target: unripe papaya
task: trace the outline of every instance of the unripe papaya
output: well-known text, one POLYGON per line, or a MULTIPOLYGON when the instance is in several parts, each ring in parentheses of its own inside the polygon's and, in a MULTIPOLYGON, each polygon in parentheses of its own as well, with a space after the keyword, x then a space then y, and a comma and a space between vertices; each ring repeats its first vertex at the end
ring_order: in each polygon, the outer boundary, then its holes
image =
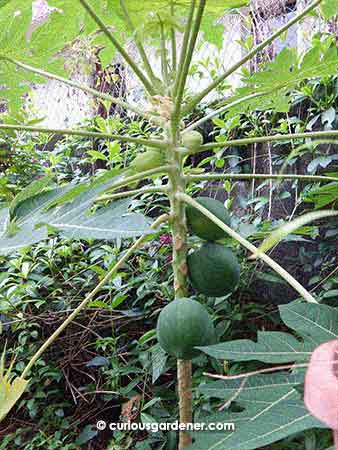
POLYGON ((193 287, 200 293, 210 297, 222 297, 234 291, 239 281, 240 273, 240 266, 236 258, 231 249, 219 244, 210 242, 203 245, 197 250, 190 254, 187 259, 190 280, 193 287))
MULTIPOLYGON (((186 209, 187 220, 190 230, 199 237, 208 241, 215 241, 223 238, 226 234, 220 227, 213 222, 197 209, 190 205, 188 205, 186 209)), ((209 211, 225 224, 230 226, 230 216, 228 211, 220 201, 207 197, 197 197, 195 200, 209 211)))
POLYGON ((160 151, 155 149, 150 149, 145 152, 139 153, 129 166, 137 172, 142 172, 153 169, 162 165, 165 163, 164 157, 160 151))
POLYGON ((187 148, 189 150, 197 150, 203 143, 203 136, 197 131, 194 130, 189 132, 183 133, 182 138, 182 142, 183 146, 187 148))
POLYGON ((195 347, 213 344, 216 342, 216 335, 212 319, 205 307, 198 302, 194 300, 186 298, 182 298, 170 302, 161 312, 158 319, 157 328, 157 335, 159 343, 165 351, 179 359, 188 360, 198 355, 199 351, 193 347, 195 347))

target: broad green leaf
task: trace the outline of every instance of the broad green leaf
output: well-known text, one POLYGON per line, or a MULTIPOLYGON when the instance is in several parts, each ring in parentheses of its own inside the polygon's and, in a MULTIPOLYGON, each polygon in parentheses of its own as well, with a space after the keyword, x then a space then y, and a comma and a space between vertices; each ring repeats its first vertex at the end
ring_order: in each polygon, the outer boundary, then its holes
POLYGON ((286 237, 300 228, 311 222, 325 218, 331 217, 338 216, 338 211, 326 210, 322 210, 324 211, 311 212, 303 215, 289 222, 275 230, 267 237, 259 247, 254 255, 256 258, 263 253, 265 253, 280 242, 286 237))
POLYGON ((128 212, 130 200, 116 201, 105 207, 99 208, 94 212, 90 212, 97 196, 111 185, 114 180, 110 180, 83 192, 69 202, 51 208, 50 204, 57 204, 60 199, 65 199, 73 187, 72 185, 43 192, 24 201, 16 209, 15 220, 10 222, 0 237, 0 253, 5 254, 13 252, 44 239, 48 238, 48 231, 55 231, 68 238, 75 238, 111 240, 118 238, 126 238, 135 237, 150 232, 150 221, 141 214, 128 212))
MULTIPOLYGON (((8 2, 1 8, 0 21, 0 56, 10 57, 39 68, 63 75, 65 74, 64 61, 61 57, 55 58, 63 50, 67 43, 71 42, 79 35, 84 16, 83 10, 72 0, 59 0, 52 5, 62 10, 64 14, 56 13, 50 14, 48 20, 33 32, 31 40, 27 40, 26 34, 31 24, 32 16, 32 2, 25 0, 13 0, 8 2)), ((21 70, 17 70, 14 65, 0 59, 0 74, 1 84, 6 87, 1 90, 0 98, 7 101, 11 112, 18 112, 22 104, 22 96, 30 91, 30 84, 46 82, 43 77, 21 70)))
MULTIPOLYGON (((85 52, 89 42, 102 49, 100 53, 101 62, 106 66, 111 63, 116 54, 116 50, 105 34, 98 32, 98 26, 85 10, 80 3, 72 0, 50 0, 50 6, 59 8, 63 13, 55 12, 51 13, 48 19, 33 32, 30 40, 27 40, 27 32, 31 25, 32 15, 32 2, 25 0, 3 0, 1 5, 0 28, 0 56, 8 57, 19 60, 34 67, 65 76, 66 72, 62 52, 68 45, 77 40, 77 49, 81 48, 81 42, 85 52)), ((160 0, 137 2, 133 0, 124 0, 132 21, 145 45, 149 43, 159 45, 160 25, 164 26, 165 35, 169 37, 169 32, 172 28, 182 31, 191 0, 174 0, 174 16, 171 10, 171 2, 167 0, 160 0)), ((33 83, 42 83, 46 81, 43 77, 23 70, 17 70, 14 65, 0 59, 0 76, 2 88, 0 98, 7 103, 12 113, 17 113, 22 105, 24 95, 29 92, 33 83)), ((126 23, 121 6, 120 0, 88 0, 88 2, 123 47, 133 37, 126 23)), ((221 17, 230 9, 241 7, 247 4, 247 0, 214 0, 206 3, 205 18, 202 22, 201 31, 204 35, 204 40, 221 45, 223 34, 223 27, 216 22, 221 17)), ((78 58, 74 58, 74 62, 67 58, 67 70, 71 72, 73 64, 78 63, 78 58)))
POLYGON ((199 348, 205 353, 218 359, 241 361, 250 361, 255 360, 270 363, 284 363, 292 361, 303 361, 310 358, 313 347, 311 344, 301 342, 290 334, 281 332, 258 332, 257 339, 257 343, 250 340, 245 339, 226 342, 199 348))
POLYGON ((295 373, 283 372, 278 372, 271 374, 251 376, 246 379, 243 378, 231 380, 219 380, 201 384, 198 389, 203 395, 209 398, 215 398, 229 400, 240 390, 240 395, 236 397, 236 401, 244 405, 246 402, 250 402, 254 396, 259 399, 263 393, 265 396, 268 390, 271 402, 272 401, 289 392, 290 388, 302 384, 304 380, 304 373, 299 371, 295 373))
POLYGON ((266 389, 257 390, 244 389, 239 392, 235 400, 244 410, 238 413, 232 412, 221 413, 203 418, 203 422, 222 423, 235 423, 235 432, 220 432, 216 431, 208 432, 199 432, 194 435, 195 443, 188 447, 189 450, 250 450, 260 448, 287 436, 314 427, 323 428, 322 424, 310 415, 306 409, 299 393, 291 385, 278 386, 275 391, 271 378, 266 384, 266 389))
POLYGON ((243 79, 244 86, 237 89, 232 97, 228 98, 226 103, 232 103, 253 93, 262 94, 262 96, 246 100, 231 108, 227 114, 230 117, 235 114, 242 113, 246 111, 271 109, 278 112, 288 112, 292 99, 289 94, 304 80, 320 77, 332 76, 336 75, 338 62, 337 50, 335 46, 327 46, 313 45, 303 56, 299 56, 295 49, 286 48, 281 51, 274 60, 266 65, 262 70, 251 75, 243 79))
MULTIPOLYGON (((203 421, 210 422, 235 422, 236 430, 232 433, 226 432, 196 433, 194 445, 187 447, 192 450, 225 450, 248 450, 260 448, 297 432, 316 427, 326 427, 309 414, 304 405, 301 397, 296 388, 303 381, 304 371, 297 371, 293 373, 279 372, 266 375, 260 375, 232 380, 221 380, 208 382, 200 386, 201 393, 207 396, 234 402, 243 408, 242 412, 237 413, 229 412, 203 417, 203 421)), ((203 352, 221 359, 240 361, 258 360, 266 363, 305 362, 309 360, 313 350, 322 343, 338 338, 338 309, 319 304, 292 303, 279 307, 282 321, 303 339, 303 342, 286 333, 276 332, 259 332, 257 343, 247 340, 234 341, 201 348, 203 352)))
POLYGON ((322 304, 314 304, 292 303, 290 304, 279 307, 281 317, 284 323, 290 328, 294 330, 306 340, 308 340, 313 343, 314 347, 333 339, 338 339, 338 309, 322 304))
MULTIPOLYGON (((315 188, 308 192, 305 199, 306 202, 312 202, 315 204, 315 208, 318 209, 324 207, 337 201, 338 199, 338 182, 333 182, 334 183, 329 183, 323 186, 315 188)), ((337 180, 338 181, 338 177, 337 180)))
POLYGON ((302 341, 287 333, 283 332, 258 332, 257 339, 257 343, 250 340, 244 339, 226 342, 204 347, 199 347, 200 350, 213 357, 220 359, 238 361, 261 361, 267 363, 283 363, 295 361, 299 362, 308 361, 315 347, 330 340, 338 338, 338 310, 326 305, 302 303, 293 303, 279 307, 281 318, 285 324, 303 338, 302 341))
POLYGON ((52 178, 48 176, 45 176, 33 182, 29 185, 14 198, 10 205, 10 215, 12 219, 16 213, 16 208, 22 203, 29 198, 40 194, 48 189, 50 189, 53 184, 52 178))

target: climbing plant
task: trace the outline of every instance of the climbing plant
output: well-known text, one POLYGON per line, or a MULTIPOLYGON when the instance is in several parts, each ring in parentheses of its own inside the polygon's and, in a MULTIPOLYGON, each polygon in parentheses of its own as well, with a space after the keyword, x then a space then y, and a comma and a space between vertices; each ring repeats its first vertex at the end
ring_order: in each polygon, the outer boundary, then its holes
POLYGON ((242 85, 204 117, 189 123, 190 114, 208 95, 261 51, 310 14, 322 15, 322 20, 329 20, 338 13, 337 1, 331 0, 316 0, 217 77, 201 92, 190 94, 186 88, 189 71, 199 38, 221 43, 223 27, 214 23, 223 14, 246 5, 243 0, 160 0, 136 3, 132 0, 110 0, 103 2, 84 0, 60 0, 55 8, 42 1, 40 15, 34 12, 32 21, 30 1, 0 2, 1 46, 0 57, 1 97, 9 112, 0 123, 0 131, 14 131, 82 136, 135 144, 146 150, 137 155, 126 170, 113 169, 89 183, 56 185, 49 176, 39 179, 17 195, 0 213, 0 252, 8 254, 44 239, 52 232, 66 237, 108 240, 138 238, 63 323, 42 345, 18 378, 11 378, 11 367, 5 370, 5 353, 0 364, 0 418, 4 418, 25 390, 31 369, 45 351, 133 253, 166 221, 170 226, 173 245, 172 269, 174 277, 175 301, 162 311, 158 327, 159 341, 163 348, 176 356, 180 422, 185 424, 193 422, 191 377, 192 359, 198 350, 217 358, 239 361, 256 360, 273 364, 298 362, 291 375, 283 365, 281 373, 246 375, 239 379, 206 383, 201 391, 230 403, 235 400, 242 408, 243 412, 222 412, 207 419, 214 422, 233 421, 238 426, 234 433, 198 433, 193 444, 191 433, 181 430, 178 448, 245 450, 261 447, 292 433, 322 425, 306 411, 297 386, 303 382, 304 374, 302 370, 316 346, 338 335, 335 309, 318 304, 316 298, 273 259, 265 253, 290 233, 312 221, 337 215, 335 210, 323 210, 303 215, 271 234, 259 249, 233 229, 223 206, 192 198, 188 193, 191 185, 202 180, 264 179, 277 180, 311 180, 336 186, 337 177, 333 175, 194 173, 187 168, 186 161, 189 156, 205 151, 264 142, 280 141, 329 140, 338 136, 338 130, 280 134, 229 140, 206 144, 197 129, 212 118, 263 108, 284 112, 290 107, 290 93, 301 81, 337 74, 337 49, 332 39, 316 40, 303 56, 290 49, 283 50, 276 60, 253 75, 242 69, 242 85), (243 246, 253 257, 261 259, 291 285, 302 300, 280 308, 283 321, 304 339, 299 341, 289 334, 278 332, 260 333, 257 343, 246 340, 222 343, 215 343, 211 323, 205 312, 196 301, 187 299, 191 292, 189 278, 197 291, 213 296, 221 296, 236 288, 239 275, 236 257, 222 243, 223 236, 229 236, 243 246), (116 104, 154 125, 162 135, 145 139, 117 133, 86 131, 78 129, 53 129, 20 122, 17 113, 22 105, 22 95, 28 92, 30 83, 41 82, 46 79, 54 79, 92 95, 107 105, 116 104), (67 78, 61 54, 66 45, 76 40, 82 40, 105 48, 100 54, 104 66, 118 53, 142 84, 148 104, 147 108, 128 103, 124 98, 116 98, 67 78), (131 212, 131 198, 145 192, 158 192, 167 196, 171 210, 153 221, 139 213, 131 212), (161 62, 161 76, 155 73, 145 47, 148 43, 158 46, 161 62), (188 230, 201 238, 201 247, 194 253, 189 252, 187 240, 188 230), (138 51, 140 64, 130 55, 124 44, 131 39, 138 51), (162 181, 154 185, 144 182, 155 177, 162 181))

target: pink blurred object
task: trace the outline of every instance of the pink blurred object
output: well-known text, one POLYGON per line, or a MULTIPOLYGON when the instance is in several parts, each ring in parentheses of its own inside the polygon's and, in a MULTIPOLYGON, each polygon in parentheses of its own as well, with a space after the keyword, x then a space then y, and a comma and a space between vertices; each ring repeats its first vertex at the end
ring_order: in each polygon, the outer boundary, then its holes
POLYGON ((161 244, 166 245, 170 245, 172 241, 171 236, 170 234, 164 234, 160 236, 160 240, 161 244))
POLYGON ((304 401, 307 408, 313 416, 325 423, 328 427, 332 429, 334 435, 335 449, 338 450, 338 358, 338 340, 334 340, 325 343, 316 348, 312 354, 305 378, 305 386, 304 401))
POLYGON ((36 0, 32 2, 32 20, 26 34, 26 41, 30 41, 33 33, 37 28, 47 21, 51 13, 56 12, 63 14, 63 10, 54 7, 50 7, 47 0, 36 0))

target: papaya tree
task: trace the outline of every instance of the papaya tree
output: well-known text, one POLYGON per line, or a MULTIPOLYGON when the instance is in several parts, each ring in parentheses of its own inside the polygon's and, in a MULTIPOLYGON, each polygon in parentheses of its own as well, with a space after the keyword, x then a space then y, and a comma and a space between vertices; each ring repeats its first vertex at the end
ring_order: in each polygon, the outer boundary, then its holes
MULTIPOLYGON (((221 38, 222 27, 215 25, 215 20, 228 12, 246 5, 245 0, 155 0, 147 3, 130 0, 111 0, 104 2, 93 0, 59 0, 56 9, 47 10, 44 20, 32 27, 30 2, 9 0, 0 4, 2 30, 0 56, 1 96, 9 111, 0 122, 0 131, 73 135, 135 144, 142 149, 126 170, 110 170, 90 183, 57 186, 49 176, 35 181, 0 212, 1 233, 0 248, 2 254, 8 254, 47 238, 49 233, 57 233, 68 238, 119 239, 137 239, 93 290, 42 345, 18 378, 11 378, 11 367, 6 372, 2 358, 0 393, 2 397, 0 417, 4 418, 25 390, 31 368, 74 318, 82 311, 133 252, 152 236, 163 223, 168 223, 172 236, 172 264, 175 298, 162 312, 158 322, 158 339, 164 349, 176 356, 180 424, 193 423, 192 398, 192 359, 198 350, 217 358, 244 361, 252 359, 270 363, 306 362, 315 342, 319 345, 329 334, 328 320, 338 313, 328 310, 289 273, 265 252, 295 229, 313 220, 337 215, 336 211, 328 210, 307 214, 273 233, 259 249, 233 229, 224 206, 187 195, 191 186, 203 180, 307 180, 325 184, 337 183, 337 176, 278 174, 193 173, 185 163, 189 156, 208 150, 216 150, 265 142, 317 140, 330 141, 338 136, 337 130, 271 135, 204 144, 198 128, 213 118, 266 108, 285 113, 290 105, 290 92, 301 82, 313 78, 335 75, 337 68, 337 48, 328 40, 316 43, 302 55, 287 48, 271 63, 252 75, 243 70, 242 84, 203 117, 191 122, 190 116, 206 97, 269 45, 310 14, 322 15, 322 20, 329 20, 338 13, 338 6, 335 0, 315 0, 216 78, 204 89, 189 95, 187 82, 198 39, 208 39, 208 30, 214 26, 221 38), (221 343, 214 342, 212 322, 202 306, 191 298, 190 280, 196 290, 210 296, 224 296, 236 287, 239 277, 239 267, 236 256, 219 241, 225 236, 230 237, 278 273, 304 301, 281 307, 282 320, 304 337, 304 343, 285 333, 263 333, 256 343, 247 340, 221 343), (29 91, 29 83, 53 79, 92 95, 108 107, 115 104, 154 125, 162 136, 145 139, 119 134, 86 131, 82 129, 52 129, 21 121, 18 114, 24 94, 29 91), (85 38, 93 45, 104 46, 100 56, 104 65, 118 53, 142 84, 149 107, 143 108, 68 78, 61 58, 55 58, 68 43, 85 38), (131 199, 145 192, 166 194, 171 210, 153 221, 139 213, 130 211, 131 199), (156 74, 145 50, 149 41, 158 46, 161 62, 161 75, 156 74), (188 249, 188 229, 202 240, 201 248, 192 253, 188 249), (138 51, 140 64, 128 52, 124 43, 131 40, 138 51), (144 183, 155 177, 162 179, 160 184, 144 183), (306 330, 306 321, 314 326, 306 330), (204 261, 203 270, 197 266, 204 261)), ((266 445, 291 433, 321 425, 305 411, 303 403, 294 386, 302 382, 303 373, 284 373, 268 378, 245 378, 246 384, 230 379, 228 388, 221 379, 202 388, 222 398, 226 392, 244 404, 244 413, 215 415, 215 421, 234 421, 239 424, 236 433, 200 433, 192 444, 192 434, 184 430, 180 431, 179 448, 249 450, 266 445), (265 385, 268 398, 263 409, 258 403, 250 406, 249 386, 253 389, 265 385), (279 408, 284 412, 277 421, 275 408, 279 408), (280 388, 274 391, 277 377, 280 388), (243 424, 245 413, 250 420, 243 424)))

